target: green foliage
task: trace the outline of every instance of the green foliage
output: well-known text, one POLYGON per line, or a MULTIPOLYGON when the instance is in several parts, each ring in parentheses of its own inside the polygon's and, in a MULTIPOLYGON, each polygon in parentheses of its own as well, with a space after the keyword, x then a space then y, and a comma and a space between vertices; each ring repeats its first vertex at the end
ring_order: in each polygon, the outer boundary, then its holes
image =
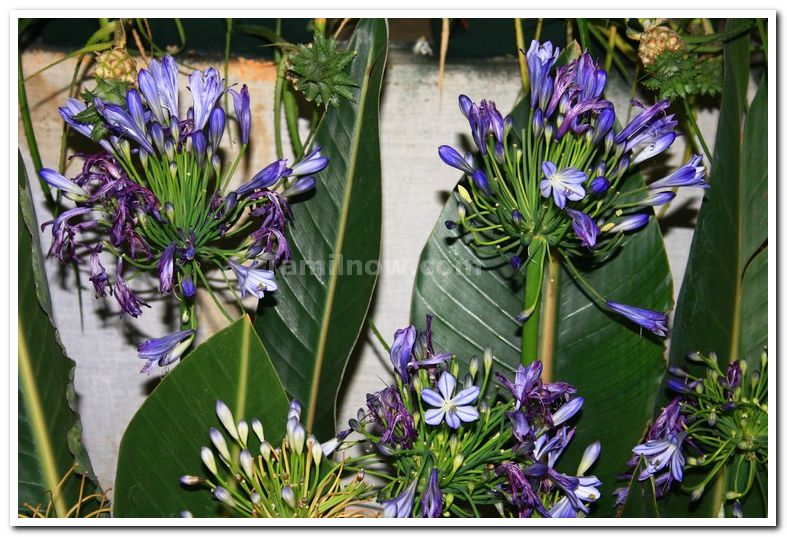
POLYGON ((331 161, 322 173, 314 195, 304 202, 292 206, 293 223, 287 229, 287 238, 292 249, 292 265, 282 265, 278 278, 279 290, 260 305, 255 325, 265 346, 273 352, 274 364, 288 393, 304 405, 304 426, 323 441, 335 434, 335 406, 345 367, 363 326, 376 282, 381 230, 381 176, 378 120, 380 91, 387 50, 387 22, 382 19, 363 19, 359 23, 348 47, 359 55, 351 65, 350 77, 356 85, 353 101, 341 100, 338 106, 328 110, 315 134, 315 143, 331 161))
MULTIPOLYGON (((751 370, 759 369, 761 352, 767 343, 768 331, 768 183, 767 178, 768 120, 767 78, 763 79, 747 113, 747 91, 749 80, 749 33, 739 34, 724 45, 724 86, 713 160, 714 164, 709 181, 711 185, 699 216, 675 318, 669 364, 680 366, 689 352, 716 352, 722 369, 733 360, 747 361, 751 370)), ((718 487, 714 493, 707 492, 700 501, 690 503, 687 495, 674 492, 664 502, 663 512, 671 516, 715 516, 719 513, 721 488, 735 489, 718 478, 711 486, 718 487)), ((743 505, 744 516, 764 516, 767 499, 753 493, 743 505)), ((750 26, 750 21, 731 18, 728 31, 732 33, 750 26)), ((702 476, 687 475, 685 486, 691 488, 702 476)), ((760 477, 764 482, 768 476, 763 472, 760 477)), ((692 368, 691 372, 697 374, 700 370, 692 368)))
POLYGON ((715 96, 721 91, 722 73, 721 59, 714 56, 703 56, 684 50, 664 51, 655 59, 654 63, 646 67, 647 78, 641 82, 644 87, 657 93, 660 99, 686 98, 690 96, 715 96))
MULTIPOLYGON (((96 85, 92 90, 85 89, 82 94, 82 99, 88 103, 93 103, 95 98, 99 98, 105 102, 125 106, 126 100, 126 94, 128 90, 128 84, 118 80, 97 78, 96 85)), ((75 120, 92 126, 91 138, 95 141, 99 141, 107 137, 109 132, 103 120, 94 106, 90 104, 86 109, 79 113, 74 115, 75 120)))
MULTIPOLYGON (((192 491, 180 485, 180 476, 187 474, 201 473, 203 468, 200 453, 201 446, 209 445, 208 429, 221 426, 215 412, 216 401, 221 400, 232 406, 238 419, 260 418, 267 434, 272 438, 282 438, 289 404, 268 353, 257 336, 248 318, 244 317, 202 344, 190 354, 157 386, 132 419, 121 441, 117 471, 114 514, 118 517, 176 517, 185 509, 197 517, 218 516, 219 505, 207 490, 192 491)), ((236 449, 232 456, 236 458, 240 455, 236 449)))
POLYGON ((346 51, 340 51, 337 47, 337 43, 334 37, 326 37, 321 33, 316 33, 313 42, 307 45, 299 45, 296 52, 289 56, 289 73, 293 77, 296 90, 302 93, 307 100, 322 106, 337 106, 340 101, 340 97, 351 102, 355 102, 355 93, 354 88, 358 87, 357 80, 344 72, 359 52, 351 47, 346 51))
MULTIPOLYGON (((38 229, 24 163, 19 155, 19 214, 18 238, 19 252, 18 367, 19 381, 18 404, 18 496, 20 513, 31 514, 29 507, 45 510, 52 499, 51 516, 66 517, 72 507, 81 503, 81 497, 99 491, 96 485, 90 462, 81 440, 81 424, 75 410, 76 400, 72 384, 75 364, 65 353, 56 330, 50 319, 51 303, 38 236, 38 229), (80 494, 81 474, 88 477, 84 494, 80 494)), ((95 509, 96 505, 89 502, 80 506, 84 515, 95 509)))

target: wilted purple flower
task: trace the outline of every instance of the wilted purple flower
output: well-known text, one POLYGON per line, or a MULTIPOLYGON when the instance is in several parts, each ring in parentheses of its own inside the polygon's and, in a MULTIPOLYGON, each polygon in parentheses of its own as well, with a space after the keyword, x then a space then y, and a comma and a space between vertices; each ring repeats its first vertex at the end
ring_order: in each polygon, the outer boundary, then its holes
POLYGON ((452 147, 445 145, 438 147, 438 154, 444 163, 459 170, 468 175, 472 175, 474 171, 472 165, 455 150, 452 147))
POLYGON ((177 360, 191 344, 194 335, 194 331, 189 329, 173 333, 163 337, 150 339, 142 343, 138 347, 139 357, 148 361, 140 372, 147 373, 157 364, 162 367, 170 364, 177 360))
POLYGON ((681 187, 694 187, 709 188, 710 186, 704 181, 705 173, 705 168, 702 164, 702 155, 693 155, 690 161, 668 176, 654 182, 649 185, 650 189, 681 187))
POLYGON ((229 91, 233 98, 235 114, 241 127, 241 141, 243 145, 249 144, 249 138, 251 122, 250 97, 247 85, 245 83, 239 92, 231 88, 229 91))
MULTIPOLYGON (((533 40, 526 54, 527 60, 529 78, 531 89, 531 108, 535 108, 541 100, 548 88, 545 83, 549 78, 549 73, 560 54, 560 49, 554 46, 548 41, 542 44, 535 40, 533 40)), ((546 95, 546 100, 551 96, 546 95)))
POLYGON ((726 382, 728 390, 734 390, 740 386, 742 381, 742 369, 739 361, 738 360, 731 362, 728 366, 726 374, 726 382))
POLYGON ((572 217, 572 227, 576 235, 581 241, 582 246, 591 249, 595 247, 599 229, 595 221, 588 215, 581 211, 570 209, 566 209, 567 213, 572 217))
POLYGON ((283 174, 285 177, 294 176, 302 176, 311 175, 319 172, 327 167, 329 159, 320 155, 321 147, 317 146, 290 169, 286 169, 283 174))
POLYGON ((411 325, 395 331, 394 340, 391 346, 390 355, 391 361, 396 372, 405 385, 409 382, 408 364, 409 365, 416 338, 416 328, 411 325))
POLYGON ((505 473, 508 480, 508 494, 510 494, 512 504, 518 511, 519 517, 526 518, 530 516, 534 510, 544 516, 548 516, 547 512, 543 505, 539 496, 533 489, 532 485, 519 464, 511 462, 501 464, 495 469, 496 474, 500 475, 505 473))
POLYGON ((442 513, 442 492, 439 486, 439 474, 437 469, 433 468, 430 475, 429 481, 425 490, 422 495, 421 504, 421 516, 425 518, 438 518, 442 513))
POLYGON ((219 73, 216 69, 211 67, 204 71, 195 70, 189 77, 189 89, 192 95, 193 103, 194 125, 194 130, 202 130, 205 126, 208 120, 210 114, 224 90, 224 83, 219 73))
POLYGON ((496 374, 498 380, 504 387, 510 391, 515 400, 514 409, 516 410, 525 405, 528 398, 537 393, 543 383, 540 378, 543 368, 542 362, 537 360, 526 366, 519 364, 515 373, 515 378, 513 383, 506 377, 500 374, 496 374))
POLYGON ((390 386, 374 394, 367 395, 367 405, 370 415, 380 430, 380 440, 382 444, 390 446, 398 446, 404 448, 410 448, 417 436, 413 418, 402 401, 401 395, 395 386, 390 386))
POLYGON ((443 372, 438 380, 437 386, 440 393, 428 388, 422 390, 421 394, 422 400, 434 408, 426 410, 424 415, 426 423, 435 426, 439 425, 443 420, 453 429, 457 429, 462 422, 471 422, 477 420, 479 416, 478 411, 470 405, 478 396, 481 390, 476 386, 472 386, 461 391, 455 395, 456 379, 449 372, 443 372))
POLYGON ((608 300, 606 303, 611 310, 625 317, 636 324, 648 330, 661 337, 666 337, 668 331, 667 326, 667 316, 663 313, 621 304, 608 300))
POLYGON ((634 213, 623 218, 610 229, 611 232, 628 232, 637 230, 647 225, 649 219, 649 215, 645 213, 634 213))
POLYGON ((276 291, 278 287, 273 271, 256 268, 253 266, 245 266, 231 259, 227 262, 235 273, 240 286, 241 296, 245 298, 248 293, 261 300, 266 292, 276 291))
POLYGON ((669 473, 672 479, 676 481, 682 481, 685 458, 681 450, 682 443, 686 436, 685 433, 676 434, 671 433, 662 439, 649 440, 644 443, 634 447, 632 451, 636 454, 645 457, 646 466, 643 471, 639 474, 638 479, 641 481, 653 476, 669 465, 669 473))
POLYGON ((542 171, 545 177, 540 183, 541 194, 545 198, 552 196, 556 205, 561 209, 565 207, 566 203, 566 199, 573 201, 577 201, 583 199, 585 195, 585 190, 581 185, 587 178, 585 173, 572 167, 564 168, 558 171, 557 167, 553 162, 546 161, 542 163, 542 171))
POLYGON ((412 481, 399 495, 389 500, 381 502, 384 509, 384 517, 389 518, 409 518, 412 512, 413 505, 417 481, 412 481))
POLYGON ((100 253, 102 249, 101 244, 98 244, 91 252, 89 260, 90 277, 89 278, 94 286, 96 298, 107 296, 107 293, 112 294, 112 289, 105 268, 102 264, 100 258, 100 253))
POLYGON ((142 314, 141 306, 150 306, 138 298, 122 278, 122 258, 118 258, 114 295, 121 308, 121 318, 125 312, 135 318, 142 314))
POLYGON ((75 245, 75 236, 80 232, 95 225, 95 220, 89 220, 74 224, 70 223, 71 219, 92 213, 92 209, 88 207, 75 207, 61 213, 56 219, 45 222, 41 225, 42 232, 47 226, 52 225, 53 241, 48 252, 48 255, 54 256, 64 263, 74 259, 75 245))

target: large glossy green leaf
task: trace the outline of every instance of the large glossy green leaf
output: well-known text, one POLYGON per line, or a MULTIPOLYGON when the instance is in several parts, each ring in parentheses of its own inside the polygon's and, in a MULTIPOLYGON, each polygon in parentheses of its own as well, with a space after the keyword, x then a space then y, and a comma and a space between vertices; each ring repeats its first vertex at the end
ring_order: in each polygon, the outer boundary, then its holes
MULTIPOLYGON (((687 367, 685 356, 692 351, 717 352, 722 367, 735 358, 747 361, 750 368, 759 368, 759 357, 767 341, 768 301, 767 263, 768 247, 768 180, 768 121, 767 78, 762 80, 748 111, 746 107, 749 78, 749 35, 745 34, 725 44, 725 79, 712 170, 709 180, 711 187, 705 197, 692 244, 685 277, 679 296, 671 345, 670 364, 687 367)), ((707 490, 701 501, 691 504, 686 494, 673 493, 664 503, 663 512, 670 516, 716 516, 719 511, 722 480, 716 480, 714 490, 707 490)), ((763 516, 762 500, 756 492, 744 507, 745 516, 763 516)), ((743 28, 750 21, 730 19, 730 30, 743 28)), ((689 474, 686 481, 689 486, 698 478, 689 474)), ((696 368, 694 372, 702 375, 703 370, 696 368)))
POLYGON ((348 47, 358 52, 350 67, 350 76, 356 83, 354 103, 343 98, 337 107, 329 108, 316 133, 316 142, 331 162, 321 176, 314 196, 293 206, 293 222, 287 231, 293 255, 291 269, 280 272, 278 291, 261 304, 255 326, 267 348, 271 350, 274 362, 287 392, 303 403, 305 426, 322 439, 335 435, 335 410, 337 395, 346 364, 361 330, 371 299, 377 276, 381 226, 381 177, 378 124, 379 97, 387 53, 387 21, 380 19, 364 19, 359 22, 348 47))
MULTIPOLYGON (((664 370, 663 341, 597 308, 558 264, 552 264, 554 277, 542 291, 542 316, 539 354, 548 377, 575 385, 585 401, 575 437, 561 461, 567 471, 573 471, 586 445, 596 439, 602 442, 602 454, 593 472, 604 482, 595 516, 614 515, 612 491, 621 484, 616 480, 649 419, 664 370)), ((426 314, 432 314, 435 345, 455 353, 464 361, 481 354, 487 345, 491 348, 500 368, 511 371, 520 361, 521 326, 514 318, 523 308, 521 282, 511 278, 511 268, 497 260, 483 260, 455 233, 446 229, 444 221, 456 219, 456 202, 452 195, 447 203, 422 253, 413 294, 412 323, 423 325, 426 314)), ((657 310, 669 309, 672 304, 672 281, 661 234, 654 220, 646 228, 626 241, 618 255, 598 269, 583 271, 583 277, 602 295, 619 302, 657 310)), ((514 111, 515 121, 522 116, 514 111)))
MULTIPOLYGON (((94 481, 92 470, 81 440, 81 426, 76 410, 76 402, 72 383, 75 364, 65 353, 56 330, 50 319, 51 303, 38 236, 38 229, 24 164, 20 154, 19 159, 18 285, 18 499, 20 512, 25 511, 24 504, 46 510, 52 492, 56 492, 50 515, 62 517, 79 502, 81 479, 73 473, 59 488, 59 484, 75 463, 77 474, 85 475, 94 481)), ((96 491, 96 486, 88 480, 83 492, 85 497, 96 491)), ((81 513, 90 512, 90 505, 81 505, 81 513)))
POLYGON ((248 317, 244 317, 199 346, 180 363, 153 391, 131 421, 121 441, 114 502, 114 515, 118 517, 177 517, 182 510, 187 510, 197 517, 217 516, 217 503, 207 490, 186 490, 179 485, 180 476, 186 474, 204 475, 207 471, 201 464, 200 447, 209 444, 208 431, 210 427, 220 427, 215 411, 216 400, 227 402, 237 420, 259 418, 271 439, 283 436, 288 406, 288 401, 269 356, 256 334, 248 317))

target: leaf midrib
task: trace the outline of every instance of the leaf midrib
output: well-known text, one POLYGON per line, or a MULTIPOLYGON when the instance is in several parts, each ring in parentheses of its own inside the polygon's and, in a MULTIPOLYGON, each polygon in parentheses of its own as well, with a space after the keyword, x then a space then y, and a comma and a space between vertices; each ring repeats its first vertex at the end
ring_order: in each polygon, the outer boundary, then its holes
POLYGON ((67 511, 62 495, 56 493, 60 481, 51 440, 47 431, 40 395, 36 386, 29 352, 26 340, 22 331, 23 321, 18 317, 18 359, 20 380, 24 388, 23 393, 28 412, 28 416, 35 442, 39 449, 39 455, 44 479, 47 489, 51 494, 54 508, 58 517, 64 517, 67 511))
POLYGON ((343 258, 340 254, 343 250, 343 246, 349 214, 349 205, 356 176, 356 169, 360 143, 360 131, 364 123, 363 116, 365 109, 372 66, 377 59, 377 54, 370 54, 365 69, 364 81, 359 93, 359 106, 356 115, 357 119, 353 131, 353 144, 346 186, 333 257, 332 268, 329 274, 328 293, 322 319, 320 332, 315 357, 315 367, 310 388, 309 403, 306 426, 307 431, 313 429, 317 398, 326 349, 328 332, 330 325, 339 273, 338 268, 343 258))

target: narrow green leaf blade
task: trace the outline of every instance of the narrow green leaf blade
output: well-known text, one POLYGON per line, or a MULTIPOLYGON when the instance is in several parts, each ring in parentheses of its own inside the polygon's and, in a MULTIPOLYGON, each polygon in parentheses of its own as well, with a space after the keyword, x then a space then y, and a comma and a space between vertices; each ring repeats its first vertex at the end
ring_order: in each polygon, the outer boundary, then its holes
POLYGON ((358 24, 348 47, 358 53, 350 66, 350 76, 357 85, 353 90, 354 103, 342 98, 338 106, 329 108, 317 131, 315 143, 330 160, 328 168, 321 174, 314 197, 293 205, 293 222, 287 233, 293 253, 292 270, 281 270, 278 291, 261 304, 255 326, 267 348, 271 350, 275 364, 287 392, 303 403, 305 427, 323 440, 335 434, 335 410, 337 395, 346 364, 362 328, 376 282, 380 243, 381 217, 381 181, 378 118, 380 89, 387 55, 387 22, 382 19, 363 19, 358 24))
POLYGON ((222 428, 215 412, 216 400, 222 400, 230 407, 236 420, 258 418, 263 424, 266 434, 275 439, 282 438, 289 404, 268 353, 258 338, 248 317, 243 317, 202 344, 183 360, 153 391, 131 421, 121 441, 116 481, 114 513, 115 517, 178 517, 182 510, 188 510, 196 517, 216 517, 218 504, 207 490, 188 490, 180 486, 179 479, 183 474, 206 475, 200 456, 200 447, 210 445, 208 434, 209 427, 222 428))
MULTIPOLYGON (((59 489, 58 484, 77 462, 77 473, 95 479, 81 439, 81 425, 75 410, 75 400, 72 383, 75 364, 65 353, 49 314, 51 307, 49 293, 38 236, 38 228, 24 164, 20 154, 19 160, 18 263, 18 370, 19 380, 18 403, 18 499, 20 512, 25 511, 24 504, 46 511, 51 492, 57 491, 50 516, 63 517, 79 500, 80 477, 73 474, 59 489)), ((88 480, 84 495, 96 492, 96 486, 88 480)))

